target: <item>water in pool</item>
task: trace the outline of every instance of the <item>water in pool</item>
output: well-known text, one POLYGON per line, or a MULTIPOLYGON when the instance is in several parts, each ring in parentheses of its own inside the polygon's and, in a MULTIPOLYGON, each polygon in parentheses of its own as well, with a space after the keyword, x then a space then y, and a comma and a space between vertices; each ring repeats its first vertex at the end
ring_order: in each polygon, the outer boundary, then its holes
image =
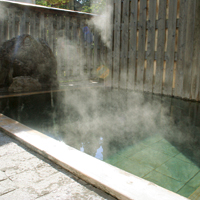
POLYGON ((4 114, 48 135, 62 141, 71 146, 77 149, 138 176, 151 181, 159 185, 184 196, 188 197, 200 187, 200 103, 185 101, 173 98, 156 96, 148 94, 142 94, 120 90, 113 90, 84 88, 86 89, 68 90, 64 92, 58 92, 0 99, 0 111, 4 114))

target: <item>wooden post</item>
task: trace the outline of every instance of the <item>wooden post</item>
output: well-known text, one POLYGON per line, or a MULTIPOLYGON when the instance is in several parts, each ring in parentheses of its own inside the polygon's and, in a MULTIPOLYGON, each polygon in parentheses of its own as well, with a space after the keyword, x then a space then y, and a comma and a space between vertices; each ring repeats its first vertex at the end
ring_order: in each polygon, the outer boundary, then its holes
POLYGON ((99 39, 98 41, 99 35, 97 31, 98 30, 94 30, 94 50, 93 48, 94 56, 94 76, 96 73, 96 71, 98 67, 98 50, 99 42, 98 44, 99 39))
POLYGON ((48 33, 47 34, 47 40, 50 47, 53 52, 53 43, 54 31, 53 22, 54 24, 53 19, 53 15, 52 14, 48 14, 48 20, 47 18, 48 22, 47 25, 48 23, 47 29, 48 33))
POLYGON ((128 77, 128 81, 127 88, 130 89, 134 89, 135 87, 136 64, 137 46, 137 25, 138 7, 138 0, 132 0, 131 3, 130 23, 130 33, 129 50, 129 60, 128 77))
POLYGON ((65 65, 65 73, 68 78, 70 74, 70 65, 69 67, 70 53, 69 49, 70 41, 70 18, 69 16, 65 16, 65 29, 64 33, 66 40, 66 48, 65 46, 66 53, 66 57, 64 61, 65 65))
POLYGON ((75 18, 72 18, 72 27, 73 25, 72 30, 72 37, 73 47, 76 53, 76 55, 73 55, 73 64, 72 71, 72 75, 77 75, 78 73, 78 68, 77 63, 78 63, 77 61, 78 57, 77 50, 78 52, 77 39, 77 18, 73 17, 75 18))
POLYGON ((8 20, 9 16, 8 13, 8 9, 6 9, 4 13, 5 14, 3 18, 3 22, 2 25, 3 29, 2 33, 3 31, 2 36, 2 42, 4 42, 9 39, 9 31, 8 20))
POLYGON ((176 27, 177 8, 177 0, 169 0, 169 9, 168 28, 168 33, 167 44, 166 61, 166 65, 165 78, 163 94, 168 95, 172 95, 173 74, 174 70, 174 61, 175 45, 176 27))
POLYGON ((121 0, 115 0, 115 8, 114 25, 114 49, 113 56, 114 54, 113 63, 113 86, 114 88, 118 88, 119 84, 119 74, 120 56, 120 45, 121 23, 121 0))
MULTIPOLYGON (((58 54, 57 50, 57 46, 58 30, 58 23, 57 16, 55 13, 53 16, 53 21, 52 19, 53 25, 53 30, 49 33, 52 34, 53 32, 53 36, 52 40, 53 38, 52 43, 53 41, 52 45, 53 44, 52 50, 54 54, 56 57, 57 59, 57 52, 58 54)), ((58 64, 57 71, 57 75, 59 81, 61 77, 60 76, 60 69, 58 64)))
POLYGON ((156 6, 157 0, 150 0, 149 3, 149 8, 148 29, 148 33, 147 58, 147 66, 146 70, 144 87, 144 91, 151 92, 153 92, 153 83, 154 67, 154 63, 155 53, 154 55, 155 47, 155 34, 156 16, 156 6))
POLYGON ((2 45, 3 41, 3 31, 4 33, 3 29, 4 25, 3 19, 0 19, 0 31, 1 29, 0 34, 0 47, 2 45))
MULTIPOLYGON (((113 0, 107 0, 107 9, 109 9, 109 5, 111 7, 112 11, 112 13, 110 13, 111 21, 110 27, 111 31, 110 33, 107 32, 109 39, 108 44, 109 42, 109 46, 107 46, 107 61, 106 66, 107 66, 109 70, 109 74, 107 78, 106 79, 106 86, 108 87, 112 87, 112 70, 113 54, 113 14, 114 4, 113 0)), ((107 11, 108 13, 108 10, 107 11)))
POLYGON ((146 30, 146 14, 147 4, 146 0, 140 0, 140 5, 139 22, 139 33, 138 48, 138 52, 137 69, 136 86, 136 90, 141 91, 143 91, 144 72, 145 66, 145 48, 146 30))
MULTIPOLYGON (((15 10, 10 10, 12 9, 8 10, 9 12, 9 20, 8 18, 9 22, 8 20, 9 26, 8 24, 9 28, 9 39, 13 38, 14 36, 15 38, 15 10)), ((2 30, 1 28, 0 30, 2 30)))
POLYGON ((120 88, 126 89, 127 85, 127 74, 128 56, 128 51, 129 33, 129 1, 123 1, 123 10, 122 23, 121 21, 122 26, 122 30, 121 47, 121 57, 120 74, 120 88))
POLYGON ((187 18, 186 37, 186 43, 184 55, 185 60, 185 64, 183 72, 183 92, 182 97, 185 98, 190 99, 191 97, 191 89, 192 71, 192 61, 193 57, 194 37, 194 30, 195 14, 196 0, 189 0, 188 2, 187 9, 187 18))
MULTIPOLYGON (((86 44, 87 48, 86 52, 87 51, 86 55, 88 56, 86 56, 87 62, 87 75, 90 79, 91 75, 91 69, 92 71, 91 66, 91 43, 90 39, 86 39, 86 44)), ((91 29, 87 23, 87 25, 89 28, 91 32, 91 29)))
POLYGON ((23 11, 25 10, 21 10, 21 14, 20 25, 20 35, 27 33, 26 32, 26 12, 23 11))
POLYGON ((39 33, 39 37, 45 40, 46 40, 46 36, 45 38, 46 35, 45 32, 46 31, 45 26, 45 21, 44 23, 45 20, 44 13, 41 12, 40 15, 40 22, 39 33))
POLYGON ((191 98, 195 100, 200 101, 200 36, 200 1, 198 0, 196 0, 196 12, 195 19, 194 36, 194 40, 193 38, 194 44, 194 53, 192 63, 192 73, 191 90, 191 98))
POLYGON ((84 37, 83 33, 84 21, 81 17, 80 20, 80 34, 79 32, 80 36, 79 34, 80 40, 79 55, 80 59, 79 60, 80 76, 83 77, 84 73, 84 59, 83 61, 84 55, 83 57, 84 53, 84 37))
POLYGON ((153 92, 156 94, 162 94, 163 75, 164 62, 165 52, 165 35, 166 31, 165 26, 166 16, 166 12, 167 0, 160 0, 159 3, 158 24, 157 23, 158 29, 158 33, 157 50, 156 68, 155 81, 154 88, 153 92))
POLYGON ((36 24, 35 22, 35 37, 38 38, 40 37, 40 13, 36 12, 35 18, 36 16, 35 20, 36 24))
POLYGON ((175 91, 174 95, 178 97, 182 97, 183 87, 183 75, 184 65, 184 61, 185 55, 184 57, 185 48, 186 30, 187 9, 187 0, 180 0, 180 8, 179 21, 178 38, 177 58, 176 76, 175 87, 175 91))
POLYGON ((57 40, 56 45, 56 49, 57 65, 57 70, 58 76, 61 80, 63 77, 63 72, 62 74, 63 68, 62 70, 63 63, 63 59, 65 51, 64 48, 64 40, 63 36, 62 21, 62 17, 64 16, 60 15, 58 16, 57 17, 57 23, 56 21, 57 27, 57 34, 56 38, 57 40))
POLYGON ((15 12, 15 36, 18 36, 20 33, 20 19, 19 12, 15 12))
POLYGON ((30 33, 34 38, 35 36, 35 13, 36 12, 32 11, 30 13, 30 33))

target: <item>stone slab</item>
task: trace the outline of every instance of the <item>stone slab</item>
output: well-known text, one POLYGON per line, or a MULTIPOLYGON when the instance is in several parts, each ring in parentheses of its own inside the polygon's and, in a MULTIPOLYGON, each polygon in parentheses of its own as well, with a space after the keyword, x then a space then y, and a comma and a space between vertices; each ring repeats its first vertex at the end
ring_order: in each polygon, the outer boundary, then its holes
POLYGON ((11 180, 7 179, 6 180, 0 181, 0 195, 2 195, 12 191, 16 189, 16 186, 15 185, 11 180))

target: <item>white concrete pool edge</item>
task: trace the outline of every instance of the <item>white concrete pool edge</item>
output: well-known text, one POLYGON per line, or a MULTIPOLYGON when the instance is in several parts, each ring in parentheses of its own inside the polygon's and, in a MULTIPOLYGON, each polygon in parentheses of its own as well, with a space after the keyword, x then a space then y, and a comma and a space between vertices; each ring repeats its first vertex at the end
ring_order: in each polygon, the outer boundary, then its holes
POLYGON ((63 143, 30 128, 12 119, 0 114, 0 129, 4 132, 18 140, 33 150, 41 154, 79 177, 89 183, 119 199, 126 200, 170 200, 186 200, 186 198, 143 179, 126 172, 113 166, 75 149, 63 143))

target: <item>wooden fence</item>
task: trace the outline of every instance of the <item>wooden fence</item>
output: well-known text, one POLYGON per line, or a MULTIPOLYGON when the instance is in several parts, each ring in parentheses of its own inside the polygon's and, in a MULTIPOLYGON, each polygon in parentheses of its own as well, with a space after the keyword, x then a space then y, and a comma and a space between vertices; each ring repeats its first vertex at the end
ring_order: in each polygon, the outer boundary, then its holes
POLYGON ((113 87, 125 88, 148 92, 173 96, 200 101, 200 25, 200 0, 113 0, 114 9, 113 18, 113 42, 112 47, 113 61, 111 65, 113 74, 112 79, 112 83, 113 87))
POLYGON ((88 25, 88 21, 95 15, 85 13, 45 7, 33 5, 7 2, 0 0, 0 43, 6 40, 23 33, 28 33, 36 37, 44 38, 48 43, 57 57, 58 63, 58 75, 61 79, 67 77, 79 75, 83 73, 90 77, 96 77, 96 69, 103 64, 109 68, 109 75, 105 81, 106 85, 115 88, 129 89, 172 96, 199 101, 200 101, 200 5, 200 0, 108 0, 108 3, 112 5, 113 9, 110 26, 112 30, 110 38, 111 47, 107 47, 102 41, 98 32, 92 25, 88 25), (84 40, 84 27, 89 27, 93 38, 93 42, 88 42, 84 40), (2 9, 4 13, 2 18, 2 9))
POLYGON ((56 56, 58 64, 58 77, 63 81, 70 77, 78 76, 83 73, 90 78, 95 75, 94 65, 99 67, 101 57, 100 52, 103 52, 104 46, 98 33, 94 31, 92 25, 88 26, 88 21, 96 15, 81 12, 47 7, 30 4, 2 1, 0 0, 0 46, 5 41, 21 34, 29 34, 36 38, 42 38, 46 40, 56 56), (93 38, 93 42, 89 41, 84 32, 84 27, 88 27, 91 34, 89 35, 93 38))

